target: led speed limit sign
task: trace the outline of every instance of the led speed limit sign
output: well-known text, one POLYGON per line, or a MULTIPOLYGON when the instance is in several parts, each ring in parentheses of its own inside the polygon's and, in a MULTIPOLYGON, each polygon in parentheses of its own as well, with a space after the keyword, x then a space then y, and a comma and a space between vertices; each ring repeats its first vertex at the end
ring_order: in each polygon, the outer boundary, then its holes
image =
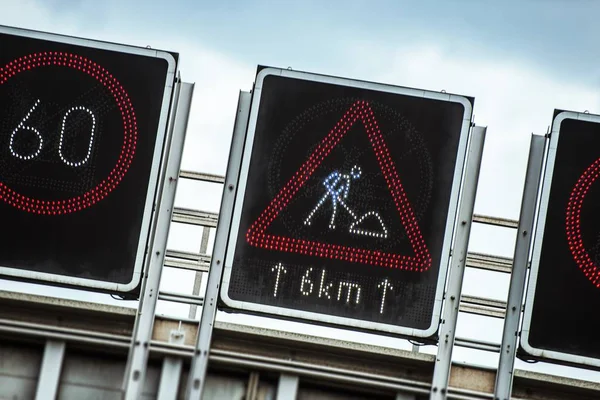
POLYGON ((0 54, 0 218, 3 222, 4 233, 0 250, 0 275, 29 280, 39 280, 115 292, 130 292, 139 285, 149 230, 158 172, 166 131, 166 125, 175 73, 176 57, 168 53, 6 28, 0 28, 2 47, 0 54))

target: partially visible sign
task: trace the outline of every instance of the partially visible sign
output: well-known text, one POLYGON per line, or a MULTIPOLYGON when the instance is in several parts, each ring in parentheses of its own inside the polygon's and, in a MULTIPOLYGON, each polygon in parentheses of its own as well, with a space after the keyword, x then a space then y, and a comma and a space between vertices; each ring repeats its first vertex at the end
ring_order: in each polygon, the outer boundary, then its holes
POLYGON ((566 111, 555 111, 545 174, 543 182, 537 232, 535 237, 521 343, 522 349, 529 356, 558 362, 600 366, 600 343, 597 337, 597 325, 594 315, 600 304, 600 212, 597 206, 600 196, 600 116, 566 111))
POLYGON ((437 330, 443 290, 472 110, 472 100, 463 97, 271 68, 259 71, 254 90, 249 124, 227 253, 221 295, 223 306, 228 309, 424 337, 433 336, 437 330))
POLYGON ((129 292, 139 285, 165 135, 176 63, 174 56, 168 53, 0 27, 2 50, 0 54, 0 215, 5 231, 0 252, 0 274, 28 280, 39 280, 116 292, 129 292))

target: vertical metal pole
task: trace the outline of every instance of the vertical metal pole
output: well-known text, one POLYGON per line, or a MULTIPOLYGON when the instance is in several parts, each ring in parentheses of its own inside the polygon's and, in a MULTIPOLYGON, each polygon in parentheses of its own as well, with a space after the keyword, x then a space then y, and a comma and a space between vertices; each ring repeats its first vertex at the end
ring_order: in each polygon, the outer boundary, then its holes
MULTIPOLYGON (((209 236, 210 232, 210 228, 205 226, 202 232, 200 249, 199 253, 203 255, 207 252, 209 236)), ((199 295, 202 279, 203 273, 198 270, 195 274, 194 284, 193 286, 192 295, 199 295)), ((195 319, 197 310, 197 305, 194 304, 190 305, 189 318, 191 319, 195 319)))
POLYGON ((204 387, 214 322, 217 310, 217 303, 229 228, 232 216, 236 185, 237 185, 250 108, 251 94, 247 92, 240 92, 236 117, 223 193, 217 226, 214 248, 210 266, 204 304, 202 310, 198 335, 195 352, 192 359, 186 395, 186 400, 200 400, 204 387))
MULTIPOLYGON (((183 363, 182 357, 174 357, 168 356, 164 358, 161 373, 159 385, 159 390, 157 400, 177 400, 179 385, 183 363)), ((177 330, 171 330, 169 340, 169 344, 183 345, 185 342, 185 332, 181 330, 181 321, 177 330)))
POLYGON ((57 398, 60 377, 65 351, 66 345, 64 341, 47 340, 45 346, 40 372, 35 400, 53 399, 57 398))
POLYGON ((158 393, 157 400, 176 400, 177 398, 180 379, 183 364, 183 360, 181 358, 168 356, 164 358, 161 374, 158 393))
MULTIPOLYGON (((143 309, 146 290, 146 287, 148 283, 148 278, 150 271, 146 270, 148 262, 144 266, 144 272, 141 281, 141 288, 138 305, 138 312, 134 321, 134 326, 132 332, 132 340, 130 344, 130 348, 127 361, 122 384, 122 392, 124 393, 127 387, 128 383, 127 377, 131 375, 134 347, 138 345, 134 340, 139 329, 141 311, 143 309)), ((180 95, 181 81, 180 73, 177 73, 176 81, 174 86, 173 103, 170 117, 168 125, 168 130, 166 138, 168 142, 165 150, 170 144, 170 139, 173 133, 175 117, 180 95)), ((166 172, 166 163, 163 165, 158 178, 158 188, 160 192, 155 196, 155 203, 160 197, 163 179, 166 172)), ((148 239, 148 243, 153 243, 156 232, 156 223, 154 223, 148 239)))
POLYGON ((260 379, 259 373, 255 371, 250 372, 245 395, 243 400, 259 400, 257 396, 260 379))
POLYGON ((472 224, 472 218, 485 137, 486 128, 475 126, 473 130, 467 158, 467 162, 461 198, 458 211, 458 220, 455 239, 449 272, 448 283, 440 328, 438 350, 433 374, 431 400, 443 400, 447 399, 447 393, 458 314, 470 232, 472 224))
POLYGON ((296 375, 281 374, 279 380, 278 388, 277 393, 276 400, 296 400, 297 396, 298 389, 299 383, 299 377, 296 375))
POLYGON ((193 93, 194 85, 187 83, 181 83, 178 105, 176 109, 170 146, 166 147, 168 155, 163 161, 165 165, 165 173, 161 181, 162 189, 157 206, 155 235, 150 247, 148 267, 145 278, 146 282, 141 294, 132 340, 126 371, 123 383, 125 394, 125 400, 135 400, 139 399, 144 381, 158 295, 160 282, 164 261, 166 245, 171 221, 176 189, 179 173, 183 148, 193 93))
POLYGON ((532 135, 528 162, 521 207, 511 276, 508 296, 506 313, 498 368, 496 377, 495 390, 495 399, 502 400, 509 400, 512 389, 513 374, 518 338, 519 323, 522 309, 528 263, 538 192, 543 165, 545 137, 537 135, 532 135))

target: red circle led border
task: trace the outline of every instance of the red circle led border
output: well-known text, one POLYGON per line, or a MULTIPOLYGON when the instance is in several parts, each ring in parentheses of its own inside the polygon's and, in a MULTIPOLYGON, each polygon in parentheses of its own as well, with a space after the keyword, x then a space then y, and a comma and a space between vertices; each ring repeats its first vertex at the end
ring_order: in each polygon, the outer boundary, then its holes
POLYGON ((600 159, 597 159, 580 177, 573 189, 570 196, 566 212, 566 231, 569 247, 572 255, 576 263, 585 275, 596 287, 600 287, 600 269, 592 259, 584 246, 582 237, 581 226, 581 211, 585 197, 591 186, 600 175, 600 159))
POLYGON ((105 69, 96 63, 84 57, 69 53, 59 52, 44 52, 27 55, 12 61, 0 69, 0 85, 4 84, 12 77, 19 73, 46 66, 62 66, 78 70, 91 76, 101 83, 110 91, 118 106, 122 116, 124 131, 124 138, 122 148, 117 163, 108 176, 95 187, 82 195, 64 200, 50 201, 35 199, 22 195, 0 182, 0 199, 17 208, 31 213, 49 215, 59 215, 79 211, 95 204, 107 196, 121 181, 129 168, 134 157, 137 140, 137 123, 133 107, 127 93, 120 83, 105 69))

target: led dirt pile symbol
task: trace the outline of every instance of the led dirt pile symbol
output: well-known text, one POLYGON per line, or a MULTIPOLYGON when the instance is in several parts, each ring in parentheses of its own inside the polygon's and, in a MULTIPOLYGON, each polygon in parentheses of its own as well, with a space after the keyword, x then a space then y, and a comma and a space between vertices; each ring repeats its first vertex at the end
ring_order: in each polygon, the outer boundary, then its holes
POLYGON ((337 171, 332 172, 323 182, 326 189, 325 195, 321 198, 305 220, 303 224, 311 226, 313 216, 329 198, 332 204, 332 213, 329 225, 329 230, 334 230, 338 204, 352 217, 353 221, 350 225, 349 230, 350 233, 380 238, 387 238, 388 233, 382 219, 378 213, 374 211, 369 211, 359 217, 348 205, 346 202, 349 192, 351 180, 360 178, 361 174, 361 168, 355 165, 349 174, 342 174, 337 171), (369 217, 375 217, 381 225, 382 230, 379 232, 367 231, 356 227, 369 217))

